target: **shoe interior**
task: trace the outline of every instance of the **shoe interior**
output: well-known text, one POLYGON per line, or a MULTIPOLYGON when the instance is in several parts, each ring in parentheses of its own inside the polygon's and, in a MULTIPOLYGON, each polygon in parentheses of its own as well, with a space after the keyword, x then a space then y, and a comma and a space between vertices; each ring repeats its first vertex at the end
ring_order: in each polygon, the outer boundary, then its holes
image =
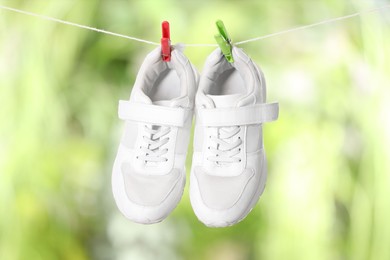
POLYGON ((180 79, 178 76, 176 71, 172 69, 167 69, 161 73, 160 74, 149 91, 148 95, 152 101, 153 102, 163 100, 170 100, 179 97, 181 93, 180 79))
POLYGON ((229 68, 231 69, 226 70, 220 74, 219 75, 214 81, 214 85, 210 87, 208 93, 205 94, 216 95, 222 95, 241 94, 246 92, 245 85, 245 83, 238 71, 234 68, 229 68))

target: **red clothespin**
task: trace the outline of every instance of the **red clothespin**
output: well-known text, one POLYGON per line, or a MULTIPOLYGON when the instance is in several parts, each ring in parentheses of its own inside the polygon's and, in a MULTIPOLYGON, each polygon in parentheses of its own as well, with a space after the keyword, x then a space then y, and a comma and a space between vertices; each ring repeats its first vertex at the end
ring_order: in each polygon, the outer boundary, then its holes
POLYGON ((166 62, 170 61, 171 59, 171 50, 170 31, 169 24, 167 21, 163 21, 162 24, 162 31, 161 46, 162 60, 166 62))

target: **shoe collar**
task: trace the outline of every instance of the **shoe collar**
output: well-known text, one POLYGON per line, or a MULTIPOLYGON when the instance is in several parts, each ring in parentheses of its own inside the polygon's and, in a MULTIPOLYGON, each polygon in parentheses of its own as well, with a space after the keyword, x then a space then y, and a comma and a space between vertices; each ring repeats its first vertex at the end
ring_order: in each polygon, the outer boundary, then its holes
POLYGON ((130 100, 148 104, 152 104, 152 100, 146 94, 154 84, 161 74, 169 70, 174 70, 177 74, 180 80, 180 87, 181 91, 180 96, 174 99, 161 102, 161 105, 165 105, 169 102, 169 106, 181 106, 186 107, 190 106, 189 91, 190 88, 196 89, 196 84, 193 73, 194 73, 188 59, 184 55, 180 50, 174 47, 171 53, 171 62, 165 62, 161 60, 161 47, 158 47, 147 55, 143 63, 137 76, 135 84, 134 84, 130 100))
POLYGON ((217 105, 213 99, 213 95, 209 95, 210 89, 215 83, 218 77, 225 71, 233 69, 237 70, 241 77, 244 81, 246 92, 241 94, 242 97, 238 101, 235 106, 239 107, 259 103, 261 99, 259 92, 260 87, 265 87, 264 80, 256 67, 248 56, 240 49, 233 46, 232 52, 234 59, 234 63, 229 63, 225 58, 219 48, 212 52, 207 59, 203 70, 199 85, 196 101, 199 107, 213 108, 217 105))

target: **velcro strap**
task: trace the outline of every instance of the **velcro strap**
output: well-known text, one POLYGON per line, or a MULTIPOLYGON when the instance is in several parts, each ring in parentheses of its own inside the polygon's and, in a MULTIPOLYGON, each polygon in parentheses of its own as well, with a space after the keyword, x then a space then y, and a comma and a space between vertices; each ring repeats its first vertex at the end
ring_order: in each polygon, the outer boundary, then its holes
POLYGON ((240 125, 244 125, 259 124, 267 122, 275 121, 278 117, 279 111, 279 107, 278 103, 264 103, 255 105, 242 107, 232 108, 214 108, 210 109, 204 108, 197 109, 197 122, 204 126, 218 127, 240 125))
POLYGON ((120 119, 146 123, 156 125, 166 125, 170 126, 183 127, 186 120, 189 116, 192 116, 192 110, 188 109, 175 107, 176 108, 155 105, 149 104, 138 103, 127 101, 120 100, 119 105, 118 114, 120 119))

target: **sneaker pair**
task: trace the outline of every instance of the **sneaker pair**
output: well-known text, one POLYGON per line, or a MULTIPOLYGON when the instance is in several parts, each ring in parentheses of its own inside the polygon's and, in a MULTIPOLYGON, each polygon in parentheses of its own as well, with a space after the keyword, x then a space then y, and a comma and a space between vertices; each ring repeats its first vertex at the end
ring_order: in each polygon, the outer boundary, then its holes
POLYGON ((176 207, 182 196, 186 179, 185 161, 189 142, 194 108, 196 112, 196 119, 194 139, 194 149, 190 179, 190 200, 195 213, 199 220, 208 226, 221 227, 232 225, 246 217, 258 200, 264 189, 267 175, 266 162, 262 139, 262 123, 276 120, 278 116, 278 103, 265 104, 266 86, 262 72, 242 50, 233 46, 232 50, 234 63, 229 63, 222 54, 220 49, 216 49, 207 59, 202 76, 199 78, 197 71, 181 51, 173 47, 170 62, 162 61, 160 48, 155 49, 146 58, 142 65, 131 93, 130 101, 119 101, 119 117, 125 121, 125 127, 113 168, 112 179, 112 187, 115 200, 119 209, 127 218, 138 223, 149 224, 162 221, 176 207))

